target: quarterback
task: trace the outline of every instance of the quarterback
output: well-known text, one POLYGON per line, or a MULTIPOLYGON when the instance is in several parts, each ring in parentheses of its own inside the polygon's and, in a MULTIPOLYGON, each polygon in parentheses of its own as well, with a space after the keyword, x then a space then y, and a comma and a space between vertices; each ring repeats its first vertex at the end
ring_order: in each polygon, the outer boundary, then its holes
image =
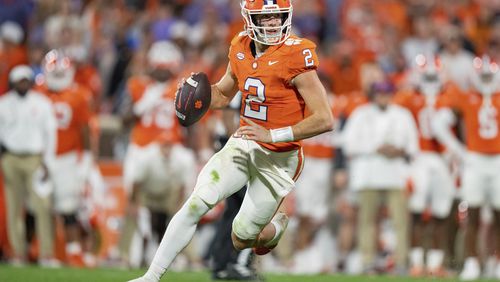
POLYGON ((332 130, 333 118, 326 96, 326 92, 317 75, 318 58, 315 52, 315 46, 311 41, 291 35, 292 5, 291 0, 244 0, 241 4, 241 10, 245 23, 245 30, 232 40, 229 52, 229 64, 226 72, 218 83, 211 86, 211 109, 225 108, 239 90, 242 94, 241 119, 239 128, 222 149, 210 159, 200 173, 193 192, 183 206, 171 220, 149 269, 145 275, 132 281, 159 281, 177 255, 190 242, 200 218, 219 202, 228 197, 247 184, 247 191, 240 210, 234 220, 232 228, 232 240, 236 249, 254 248, 256 254, 265 254, 277 245, 287 226, 288 218, 284 213, 278 210, 283 199, 293 188, 302 168, 303 156, 300 140, 332 130), (304 116, 306 107, 309 114, 304 116))

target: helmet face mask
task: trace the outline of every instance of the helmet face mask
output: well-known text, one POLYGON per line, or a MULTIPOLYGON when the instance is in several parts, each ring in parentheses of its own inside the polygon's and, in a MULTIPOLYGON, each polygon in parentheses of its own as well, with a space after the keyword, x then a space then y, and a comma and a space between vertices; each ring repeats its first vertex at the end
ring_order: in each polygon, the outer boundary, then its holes
POLYGON ((278 45, 282 43, 290 36, 291 30, 292 16, 293 8, 290 0, 243 0, 241 3, 241 11, 245 24, 245 29, 251 39, 265 45, 278 45))
POLYGON ((50 50, 46 55, 44 59, 43 67, 43 71, 45 78, 46 83, 48 88, 53 91, 61 91, 71 86, 74 80, 76 70, 69 57, 63 54, 63 52, 58 50, 50 50))

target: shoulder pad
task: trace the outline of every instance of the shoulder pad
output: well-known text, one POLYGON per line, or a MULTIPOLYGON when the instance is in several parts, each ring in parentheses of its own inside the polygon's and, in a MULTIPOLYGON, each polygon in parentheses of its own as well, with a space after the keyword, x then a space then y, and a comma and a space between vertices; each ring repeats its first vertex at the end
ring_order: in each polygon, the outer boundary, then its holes
POLYGON ((237 45, 237 44, 245 39, 248 35, 247 31, 243 31, 241 32, 233 38, 231 42, 231 46, 237 45))

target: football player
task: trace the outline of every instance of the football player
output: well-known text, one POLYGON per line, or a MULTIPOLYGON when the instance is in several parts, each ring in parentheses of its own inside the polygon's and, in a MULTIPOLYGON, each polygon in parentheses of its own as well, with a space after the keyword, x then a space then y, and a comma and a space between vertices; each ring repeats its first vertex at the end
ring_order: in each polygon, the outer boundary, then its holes
MULTIPOLYGON (((139 215, 144 213, 139 213, 140 207, 145 207, 150 214, 151 222, 156 223, 151 226, 159 241, 170 218, 179 207, 178 203, 182 201, 183 187, 192 185, 196 177, 192 175, 196 166, 193 153, 182 145, 183 138, 181 129, 175 114, 174 103, 174 95, 177 84, 172 82, 174 77, 178 74, 182 60, 182 54, 176 45, 168 41, 158 41, 153 44, 148 51, 147 58, 149 72, 148 76, 134 76, 129 79, 127 85, 132 104, 125 119, 133 122, 133 126, 130 141, 124 163, 124 181, 129 197, 126 220, 120 243, 121 258, 129 263, 129 252, 131 241, 138 227, 139 215)), ((149 232, 140 232, 144 234, 149 232)))
POLYGON ((37 88, 46 95, 52 101, 57 120, 58 133, 56 157, 53 172, 51 176, 54 187, 54 208, 57 214, 62 217, 65 231, 67 264, 71 265, 82 266, 81 226, 78 221, 77 215, 82 203, 82 197, 84 181, 84 174, 89 171, 92 164, 92 156, 90 142, 90 130, 88 125, 90 118, 90 104, 88 98, 90 96, 87 89, 74 83, 75 68, 70 58, 60 50, 52 50, 44 56, 43 69, 44 83, 37 88))
MULTIPOLYGON (((449 150, 463 161, 462 189, 461 194, 462 198, 468 205, 468 217, 465 238, 465 261, 463 269, 460 275, 460 279, 466 281, 479 279, 481 271, 477 248, 478 234, 480 223, 480 211, 483 206, 489 205, 494 211, 494 226, 500 226, 500 168, 500 83, 499 66, 495 63, 490 61, 489 57, 485 56, 473 59, 475 70, 471 76, 474 89, 458 98, 451 99, 440 105, 441 109, 438 113, 434 123, 436 135, 439 139, 449 150), (460 143, 450 129, 452 125, 456 123, 457 119, 455 112, 463 119, 466 136, 465 144, 460 143)), ((496 242, 497 254, 500 247, 500 235, 497 227, 496 234, 496 242)), ((500 278, 500 264, 497 260, 496 273, 496 278, 500 278)))
POLYGON ((442 76, 436 59, 419 54, 416 58, 417 65, 413 74, 415 90, 399 92, 394 101, 407 109, 412 113, 418 127, 419 135, 420 151, 413 162, 411 176, 413 190, 409 200, 409 207, 413 221, 411 226, 410 275, 415 276, 423 276, 426 270, 429 275, 444 275, 443 267, 444 249, 446 237, 445 221, 450 212, 454 195, 454 185, 449 166, 441 153, 443 149, 436 139, 431 126, 436 110, 437 100, 442 99, 445 89, 442 76), (426 268, 424 270, 424 243, 427 233, 432 240, 432 247, 427 251, 426 268), (430 212, 430 220, 424 217, 427 208, 430 212), (426 232, 428 227, 431 232, 426 232))
POLYGON ((194 191, 173 218, 167 229, 149 269, 145 275, 132 281, 159 281, 177 255, 191 240, 201 217, 218 203, 247 185, 247 191, 241 207, 233 222, 232 235, 233 244, 237 250, 253 247, 258 254, 267 253, 277 245, 287 226, 288 218, 284 213, 278 210, 283 199, 293 188, 302 168, 303 158, 300 141, 333 129, 333 119, 324 88, 317 75, 318 58, 315 52, 315 44, 308 40, 291 35, 292 4, 290 0, 243 0, 241 4, 241 10, 246 26, 245 30, 232 40, 229 55, 229 64, 226 72, 218 83, 211 86, 211 109, 225 108, 238 91, 242 91, 242 99, 240 127, 223 148, 211 158, 199 174, 194 191), (311 112, 306 118, 304 114, 306 108, 311 112))

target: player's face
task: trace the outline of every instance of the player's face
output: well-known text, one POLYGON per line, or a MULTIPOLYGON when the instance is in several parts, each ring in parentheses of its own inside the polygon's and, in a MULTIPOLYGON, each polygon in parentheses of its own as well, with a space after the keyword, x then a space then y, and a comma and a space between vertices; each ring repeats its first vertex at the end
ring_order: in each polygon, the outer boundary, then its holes
POLYGON ((492 82, 493 80, 493 73, 491 72, 484 72, 480 74, 480 76, 482 83, 488 84, 492 82))
POLYGON ((159 68, 153 68, 150 73, 150 76, 155 80, 159 82, 166 82, 170 79, 171 79, 173 75, 171 71, 167 68, 163 68, 157 67, 159 68))
POLYGON ((255 16, 257 25, 261 27, 277 27, 281 26, 282 20, 281 14, 260 14, 262 15, 257 15, 255 16))
POLYGON ((265 28, 262 34, 257 35, 261 37, 265 37, 271 41, 279 41, 281 38, 281 27, 283 19, 281 14, 275 13, 277 14, 267 14, 255 15, 255 22, 257 26, 265 28), (274 30, 273 27, 277 27, 274 30))
POLYGON ((376 92, 374 95, 374 101, 376 105, 380 108, 385 110, 392 100, 392 93, 388 92, 376 92))
POLYGON ((439 79, 437 73, 428 73, 422 75, 422 81, 420 85, 420 89, 423 94, 427 96, 436 96, 439 92, 441 87, 439 79))
POLYGON ((23 79, 13 84, 13 87, 16 92, 20 95, 23 96, 28 92, 32 85, 32 83, 30 80, 26 79, 23 79))

